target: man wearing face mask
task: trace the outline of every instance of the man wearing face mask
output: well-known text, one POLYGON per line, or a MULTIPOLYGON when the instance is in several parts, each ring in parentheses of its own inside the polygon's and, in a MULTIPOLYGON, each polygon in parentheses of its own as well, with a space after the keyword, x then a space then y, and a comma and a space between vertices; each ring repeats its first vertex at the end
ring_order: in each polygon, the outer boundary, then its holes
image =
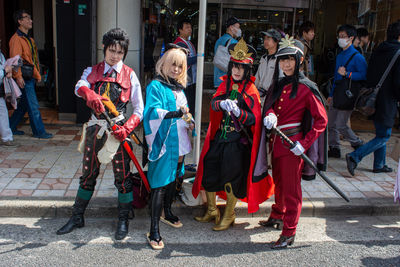
MULTIPOLYGON (((236 18, 234 17, 230 17, 226 22, 226 33, 219 38, 216 43, 214 49, 214 56, 216 53, 219 45, 220 46, 229 46, 230 44, 234 44, 238 41, 234 38, 238 38, 241 37, 242 33, 240 27, 240 21, 236 18)), ((223 81, 219 78, 221 77, 227 74, 227 73, 220 69, 215 66, 214 67, 214 88, 217 89, 222 82, 223 81)))
POLYGON ((348 125, 352 110, 340 110, 333 107, 333 98, 336 82, 344 78, 351 78, 352 81, 362 81, 366 80, 367 63, 365 59, 354 47, 352 43, 357 33, 355 27, 351 25, 341 25, 337 31, 338 37, 338 45, 344 50, 336 56, 336 61, 335 74, 332 88, 327 100, 329 107, 328 118, 329 124, 328 128, 329 134, 329 151, 328 153, 329 157, 341 158, 340 143, 340 134, 344 136, 345 140, 349 141, 355 150, 363 144, 363 142, 352 130, 348 125))

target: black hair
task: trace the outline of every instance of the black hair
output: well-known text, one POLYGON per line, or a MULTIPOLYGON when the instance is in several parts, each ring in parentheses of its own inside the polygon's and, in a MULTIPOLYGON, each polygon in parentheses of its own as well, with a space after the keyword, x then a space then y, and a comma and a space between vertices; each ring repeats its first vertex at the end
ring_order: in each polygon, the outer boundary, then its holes
POLYGON ((178 33, 181 28, 182 30, 185 23, 186 23, 191 25, 192 27, 192 23, 191 20, 187 19, 189 18, 185 18, 181 20, 180 20, 177 25, 177 27, 178 33))
POLYGON ((302 36, 303 32, 304 32, 308 33, 310 30, 314 30, 315 28, 315 26, 313 22, 309 21, 305 21, 304 24, 303 22, 299 28, 299 36, 302 36))
POLYGON ((19 26, 19 22, 17 22, 23 18, 23 16, 24 12, 25 14, 29 14, 26 10, 22 9, 19 10, 15 11, 13 15, 14 22, 15 22, 17 26, 19 26))
POLYGON ((357 33, 357 31, 355 27, 352 25, 346 24, 341 26, 340 26, 337 31, 337 34, 339 34, 339 32, 347 32, 345 33, 349 36, 347 37, 356 37, 357 33))
POLYGON ((388 26, 387 31, 387 40, 397 40, 399 38, 400 34, 400 20, 397 20, 399 21, 393 23, 388 26))
POLYGON ((290 95, 290 99, 294 99, 297 95, 299 80, 300 73, 301 59, 302 55, 298 51, 297 53, 293 55, 289 55, 279 56, 276 61, 275 72, 274 72, 272 89, 273 91, 273 98, 276 99, 280 96, 282 90, 284 85, 278 86, 281 81, 279 76, 280 72, 279 61, 282 60, 290 58, 294 58, 296 61, 295 70, 293 76, 284 78, 281 80, 285 80, 289 79, 290 83, 292 83, 292 90, 290 95))
POLYGON ((369 36, 368 30, 366 28, 362 27, 363 28, 358 28, 356 32, 357 32, 357 36, 358 38, 365 37, 369 36))
POLYGON ((103 36, 102 44, 104 45, 104 51, 103 49, 104 55, 105 55, 107 48, 111 46, 115 46, 115 45, 119 44, 124 52, 124 56, 123 59, 125 60, 126 56, 128 52, 129 40, 129 38, 127 34, 124 29, 118 28, 114 28, 105 33, 103 36))
POLYGON ((245 81, 243 89, 244 91, 247 86, 248 82, 251 81, 252 69, 252 64, 243 64, 231 61, 230 61, 228 65, 228 69, 227 76, 228 76, 226 90, 226 94, 228 94, 230 89, 230 78, 232 75, 232 68, 235 67, 239 68, 242 67, 244 68, 244 74, 242 80, 237 82, 245 81))

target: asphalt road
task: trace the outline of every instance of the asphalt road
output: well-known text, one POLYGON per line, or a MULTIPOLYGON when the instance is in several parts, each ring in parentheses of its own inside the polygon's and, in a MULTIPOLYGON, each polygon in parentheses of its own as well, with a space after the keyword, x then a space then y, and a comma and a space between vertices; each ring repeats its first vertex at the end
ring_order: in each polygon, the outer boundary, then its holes
POLYGON ((181 217, 184 227, 180 229, 174 229, 162 223, 161 232, 167 247, 161 251, 153 251, 146 242, 145 234, 148 230, 150 222, 148 218, 137 218, 131 221, 129 237, 122 241, 113 240, 116 220, 87 218, 86 227, 64 236, 55 236, 55 231, 66 222, 66 218, 56 219, 30 218, 0 218, 0 266, 151 266, 155 265, 166 266, 312 266, 400 266, 400 217, 383 216, 381 217, 329 217, 325 218, 305 217, 300 219, 295 245, 288 249, 276 251, 269 248, 271 242, 278 238, 280 231, 266 229, 257 225, 260 218, 238 218, 234 227, 224 232, 213 232, 211 223, 203 224, 197 223, 190 217, 181 217))

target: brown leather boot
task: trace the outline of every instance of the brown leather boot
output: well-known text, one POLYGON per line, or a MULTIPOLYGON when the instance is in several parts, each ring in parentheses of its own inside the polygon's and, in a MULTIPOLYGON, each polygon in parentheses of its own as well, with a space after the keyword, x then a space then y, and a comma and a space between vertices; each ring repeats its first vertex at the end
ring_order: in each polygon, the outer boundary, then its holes
POLYGON ((207 210, 204 216, 198 216, 194 218, 196 221, 201 222, 209 222, 215 219, 215 224, 219 224, 220 220, 220 214, 219 210, 216 205, 216 192, 207 192, 206 190, 207 206, 207 210))
POLYGON ((235 218, 236 218, 234 210, 235 207, 237 202, 237 198, 234 195, 232 189, 231 183, 227 183, 226 185, 225 183, 225 190, 227 197, 226 205, 223 217, 219 224, 218 224, 214 227, 213 228, 214 231, 220 231, 227 230, 230 226, 234 224, 235 218))

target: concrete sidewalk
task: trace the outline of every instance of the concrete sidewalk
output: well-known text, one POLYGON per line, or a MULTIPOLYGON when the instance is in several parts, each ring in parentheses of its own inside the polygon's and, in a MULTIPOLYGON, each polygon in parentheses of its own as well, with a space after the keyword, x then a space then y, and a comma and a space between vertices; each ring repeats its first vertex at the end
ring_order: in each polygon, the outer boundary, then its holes
MULTIPOLYGON (((82 165, 82 156, 76 149, 81 133, 80 127, 74 126, 46 126, 47 130, 55 135, 51 140, 44 140, 31 137, 29 125, 20 128, 28 134, 21 136, 15 136, 16 147, 0 146, 0 216, 31 216, 62 217, 70 214, 72 204, 78 188, 82 165)), ((343 155, 341 159, 329 159, 329 167, 326 174, 352 200, 348 204, 337 195, 320 179, 302 182, 303 194, 303 216, 336 215, 394 215, 400 214, 400 205, 393 202, 393 191, 397 169, 397 162, 387 156, 387 164, 396 171, 392 173, 376 174, 372 172, 373 155, 370 155, 362 161, 356 171, 356 177, 351 177, 347 172, 344 154, 352 149, 347 142, 343 142, 343 155)), ((116 215, 117 193, 114 184, 112 165, 102 166, 93 198, 87 212, 88 216, 108 217, 116 215)), ((247 207, 245 203, 238 203, 236 210, 240 216, 263 216, 269 211, 272 201, 270 200, 262 204, 260 211, 254 214, 247 214, 247 207)), ((201 214, 202 207, 187 207, 180 203, 176 203, 175 211, 179 214, 201 214)), ((393 148, 396 140, 400 135, 396 132, 389 141, 387 151, 389 156, 393 148)), ((357 132, 364 141, 370 140, 375 135, 370 132, 357 132)), ((139 147, 134 145, 135 153, 141 162, 141 151, 139 147)), ((135 211, 137 215, 147 213, 147 209, 135 211)))

